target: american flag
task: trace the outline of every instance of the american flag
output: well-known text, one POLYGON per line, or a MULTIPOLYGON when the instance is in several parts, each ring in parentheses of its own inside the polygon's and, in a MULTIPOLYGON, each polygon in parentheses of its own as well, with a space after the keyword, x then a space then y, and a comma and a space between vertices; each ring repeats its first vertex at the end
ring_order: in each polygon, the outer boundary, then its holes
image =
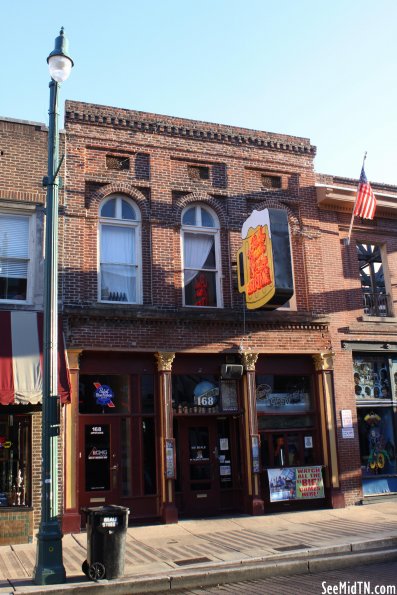
POLYGON ((366 219, 373 219, 375 214, 376 206, 376 199, 369 182, 368 182, 363 165, 361 172, 361 174, 357 191, 357 196, 354 211, 354 215, 366 219))

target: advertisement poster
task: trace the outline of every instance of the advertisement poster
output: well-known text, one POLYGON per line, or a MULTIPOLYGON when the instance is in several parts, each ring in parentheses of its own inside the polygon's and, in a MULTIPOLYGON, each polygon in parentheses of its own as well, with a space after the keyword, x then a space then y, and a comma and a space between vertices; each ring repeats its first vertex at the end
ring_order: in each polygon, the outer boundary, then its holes
POLYGON ((324 498, 324 489, 322 475, 322 469, 320 465, 315 467, 300 467, 296 468, 296 491, 298 499, 309 499, 324 498))
POLYGON ((252 435, 251 437, 252 455, 252 460, 253 472, 255 473, 259 473, 260 471, 260 467, 259 446, 259 436, 257 435, 252 435))
POLYGON ((166 439, 165 442, 166 464, 166 475, 167 479, 176 479, 175 458, 175 444, 174 439, 166 439))
POLYGON ((85 425, 85 491, 106 491, 110 489, 110 432, 108 424, 85 425))
POLYGON ((268 474, 270 493, 270 502, 276 502, 290 500, 324 498, 324 490, 321 466, 311 466, 309 467, 283 468, 267 470, 268 474))

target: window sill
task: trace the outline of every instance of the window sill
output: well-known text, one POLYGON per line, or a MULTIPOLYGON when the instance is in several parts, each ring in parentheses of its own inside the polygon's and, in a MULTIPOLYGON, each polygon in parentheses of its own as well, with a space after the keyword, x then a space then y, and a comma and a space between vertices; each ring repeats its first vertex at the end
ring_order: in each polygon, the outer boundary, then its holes
POLYGON ((373 316, 363 315, 360 319, 360 321, 364 322, 385 323, 397 323, 397 318, 395 317, 373 316))
POLYGON ((27 300, 14 300, 0 299, 0 305, 18 305, 23 306, 32 305, 32 302, 31 302, 27 300))
POLYGON ((98 303, 99 305, 114 306, 134 306, 138 306, 142 304, 139 302, 130 302, 122 300, 118 301, 119 300, 99 300, 98 303))
POLYGON ((0 506, 0 513, 5 512, 9 513, 13 511, 24 512, 28 512, 33 511, 33 507, 29 505, 17 505, 15 506, 0 506))

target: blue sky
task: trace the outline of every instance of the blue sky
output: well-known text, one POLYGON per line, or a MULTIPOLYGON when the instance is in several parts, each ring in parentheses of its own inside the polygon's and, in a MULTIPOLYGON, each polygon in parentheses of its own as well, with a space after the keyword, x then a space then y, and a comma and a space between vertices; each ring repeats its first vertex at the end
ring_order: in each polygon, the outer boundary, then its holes
POLYGON ((2 0, 0 15, 0 116, 47 122, 49 79, 46 60, 61 26, 65 27, 75 65, 70 78, 62 87, 62 100, 70 99, 307 137, 317 146, 316 168, 318 172, 358 178, 363 156, 367 150, 366 172, 369 180, 397 185, 396 145, 397 129, 397 67, 397 2, 393 0, 199 0, 69 0, 62 2, 43 0, 2 0))

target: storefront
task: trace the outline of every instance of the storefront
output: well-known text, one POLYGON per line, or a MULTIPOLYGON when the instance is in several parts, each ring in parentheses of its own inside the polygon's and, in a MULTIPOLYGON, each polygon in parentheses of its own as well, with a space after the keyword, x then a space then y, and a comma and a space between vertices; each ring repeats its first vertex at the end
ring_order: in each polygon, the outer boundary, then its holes
POLYGON ((178 518, 240 513, 262 514, 277 510, 281 500, 293 508, 323 506, 331 503, 332 469, 336 465, 326 428, 324 394, 323 371, 317 371, 312 356, 271 356, 254 354, 229 356, 213 354, 157 354, 82 352, 80 359, 78 419, 78 511, 85 506, 117 504, 133 509, 132 522, 160 518, 165 522, 175 522, 178 518), (270 484, 275 472, 296 475, 300 482, 300 497, 278 498, 270 484))
POLYGON ((161 370, 157 369, 155 354, 108 354, 83 352, 80 363, 78 419, 79 427, 79 496, 78 507, 107 504, 121 504, 133 510, 133 519, 149 519, 170 514, 163 509, 173 508, 175 516, 208 516, 242 509, 242 471, 240 447, 241 433, 241 411, 237 380, 222 379, 220 373, 222 359, 215 357, 193 357, 175 356, 172 378, 166 371, 170 381, 163 391, 161 370), (171 410, 167 412, 167 402, 171 410))
POLYGON ((321 434, 321 415, 313 358, 301 356, 269 357, 259 356, 256 368, 256 406, 261 457, 261 492, 265 502, 265 510, 269 512, 284 507, 300 508, 324 506, 327 502, 324 487, 324 477, 325 463, 323 451, 323 438, 321 434))
POLYGON ((155 518, 158 514, 158 477, 157 473, 158 423, 157 381, 155 375, 155 360, 153 355, 121 354, 113 356, 102 353, 85 353, 81 361, 81 371, 79 381, 79 401, 78 405, 80 458, 79 465, 79 507, 117 504, 129 507, 133 512, 133 518, 155 518))
MULTIPOLYGON (((42 330, 43 318, 41 314, 36 312, 10 311, 0 311, 0 327, 2 331, 2 339, 0 343, 0 544, 23 543, 32 540, 40 518, 41 452, 42 351, 42 330)), ((62 331, 60 326, 59 345, 59 396, 64 404, 68 402, 70 394, 68 374, 64 353, 62 331)))
POLYGON ((365 496, 393 493, 397 492, 396 430, 397 410, 396 390, 397 368, 397 356, 393 354, 387 354, 364 352, 355 352, 353 355, 354 383, 356 399, 358 432, 360 448, 363 494, 365 496))

